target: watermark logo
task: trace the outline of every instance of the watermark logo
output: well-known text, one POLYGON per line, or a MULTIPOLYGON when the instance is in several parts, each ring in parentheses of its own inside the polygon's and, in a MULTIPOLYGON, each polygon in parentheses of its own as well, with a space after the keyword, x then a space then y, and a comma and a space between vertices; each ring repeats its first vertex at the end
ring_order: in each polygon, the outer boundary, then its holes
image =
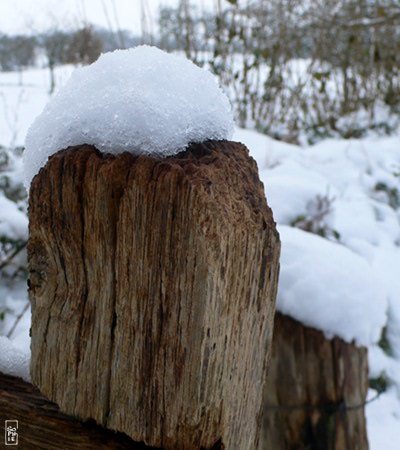
POLYGON ((5 445, 18 445, 18 420, 5 420, 5 445))

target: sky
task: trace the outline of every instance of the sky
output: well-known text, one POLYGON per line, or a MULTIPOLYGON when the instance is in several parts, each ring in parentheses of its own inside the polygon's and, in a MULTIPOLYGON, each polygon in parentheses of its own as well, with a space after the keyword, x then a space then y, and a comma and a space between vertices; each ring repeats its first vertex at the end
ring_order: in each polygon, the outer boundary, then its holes
MULTIPOLYGON (((134 34, 142 34, 142 11, 146 12, 146 32, 153 31, 155 24, 160 4, 165 5, 171 5, 176 4, 178 0, 0 0, 0 33, 12 34, 23 33, 30 34, 52 28, 74 28, 85 23, 91 23, 115 30, 120 28, 129 30, 134 34)), ((200 0, 193 3, 200 5, 211 5, 214 0, 200 0)))

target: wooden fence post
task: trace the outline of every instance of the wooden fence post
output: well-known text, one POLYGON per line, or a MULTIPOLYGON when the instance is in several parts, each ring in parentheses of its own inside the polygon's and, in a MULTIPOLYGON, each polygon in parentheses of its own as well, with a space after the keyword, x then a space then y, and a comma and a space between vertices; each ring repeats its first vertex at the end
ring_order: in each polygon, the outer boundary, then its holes
POLYGON ((277 313, 275 317, 275 324, 271 358, 269 363, 267 382, 265 386, 265 410, 262 448, 266 450, 273 449, 285 450, 293 449, 324 450, 367 450, 368 446, 364 408, 368 387, 367 349, 345 342, 339 338, 327 339, 322 332, 305 326, 287 316, 277 313))
POLYGON ((135 157, 127 153, 116 156, 100 154, 94 147, 86 146, 64 150, 54 155, 32 182, 30 194, 30 233, 28 249, 32 311, 32 380, 47 397, 58 404, 63 412, 85 419, 92 418, 107 428, 124 432, 136 441, 167 450, 197 450, 201 449, 254 450, 259 446, 263 400, 262 395, 271 341, 278 275, 279 239, 254 162, 242 144, 211 141, 203 144, 193 144, 184 153, 164 158, 145 156, 135 157))

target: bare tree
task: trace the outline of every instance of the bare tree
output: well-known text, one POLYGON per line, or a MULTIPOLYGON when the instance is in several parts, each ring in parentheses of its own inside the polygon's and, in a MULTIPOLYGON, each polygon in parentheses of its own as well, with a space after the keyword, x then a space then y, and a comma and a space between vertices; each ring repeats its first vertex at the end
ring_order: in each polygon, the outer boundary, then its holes
POLYGON ((70 35, 67 33, 58 29, 54 29, 40 35, 38 39, 41 47, 44 51, 44 54, 47 60, 47 64, 50 74, 50 86, 49 93, 52 94, 55 88, 55 73, 54 73, 56 65, 61 64, 66 62, 66 57, 69 45, 70 45, 70 35))
POLYGON ((96 60, 100 56, 103 46, 102 38, 97 34, 92 26, 88 25, 73 33, 68 47, 66 57, 68 62, 75 64, 79 63, 84 64, 90 64, 96 60))

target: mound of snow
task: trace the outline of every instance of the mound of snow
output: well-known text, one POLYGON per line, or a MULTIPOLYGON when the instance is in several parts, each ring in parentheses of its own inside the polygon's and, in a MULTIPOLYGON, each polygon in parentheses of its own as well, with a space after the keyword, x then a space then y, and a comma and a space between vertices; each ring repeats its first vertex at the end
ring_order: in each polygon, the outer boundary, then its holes
POLYGON ((154 47, 140 46, 135 48, 103 54, 93 65, 75 70, 68 82, 50 101, 28 131, 24 155, 25 175, 25 186, 29 188, 31 180, 45 163, 50 155, 69 146, 88 144, 96 146, 100 151, 117 154, 126 151, 136 154, 172 155, 182 150, 191 142, 200 142, 210 139, 221 140, 230 138, 233 132, 234 124, 230 103, 212 75, 182 57, 166 53, 154 47))
POLYGON ((348 342, 355 341, 357 345, 368 345, 379 340, 382 328, 386 322, 387 299, 386 292, 377 276, 365 259, 344 246, 330 241, 319 236, 294 228, 282 225, 279 229, 282 242, 281 267, 277 306, 279 311, 294 318, 307 326, 322 330, 328 338, 338 336, 348 342))
POLYGON ((25 351, 15 346, 11 340, 4 336, 0 336, 0 372, 13 376, 20 377, 26 381, 30 381, 30 351, 25 351))

